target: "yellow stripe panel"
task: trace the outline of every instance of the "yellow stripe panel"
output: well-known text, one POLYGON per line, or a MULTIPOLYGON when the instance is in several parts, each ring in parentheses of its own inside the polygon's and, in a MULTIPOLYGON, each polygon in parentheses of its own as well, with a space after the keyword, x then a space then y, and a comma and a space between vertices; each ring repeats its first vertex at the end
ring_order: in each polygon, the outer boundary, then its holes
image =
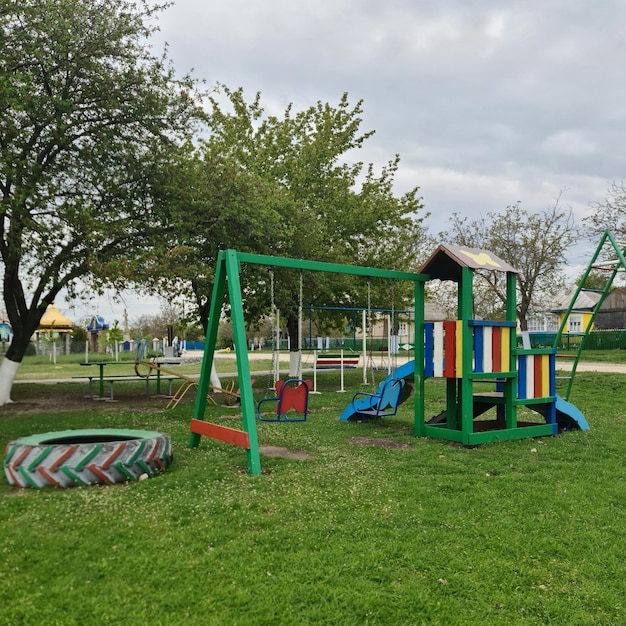
POLYGON ((455 374, 456 378, 461 378, 463 375, 463 348, 462 344, 463 330, 463 320, 456 320, 456 330, 455 334, 456 344, 455 374))
POLYGON ((506 372, 511 370, 510 355, 510 333, 511 329, 508 327, 502 327, 501 332, 501 371, 506 372))

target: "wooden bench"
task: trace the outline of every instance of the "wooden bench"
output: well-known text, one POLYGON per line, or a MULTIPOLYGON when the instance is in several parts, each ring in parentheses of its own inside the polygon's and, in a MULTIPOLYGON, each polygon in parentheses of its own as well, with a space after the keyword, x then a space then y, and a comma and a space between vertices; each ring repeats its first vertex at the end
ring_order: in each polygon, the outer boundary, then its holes
POLYGON ((345 368, 354 368, 358 367, 360 356, 351 354, 349 355, 344 354, 343 357, 339 354, 318 354, 315 363, 315 367, 318 369, 338 369, 342 367, 345 368))

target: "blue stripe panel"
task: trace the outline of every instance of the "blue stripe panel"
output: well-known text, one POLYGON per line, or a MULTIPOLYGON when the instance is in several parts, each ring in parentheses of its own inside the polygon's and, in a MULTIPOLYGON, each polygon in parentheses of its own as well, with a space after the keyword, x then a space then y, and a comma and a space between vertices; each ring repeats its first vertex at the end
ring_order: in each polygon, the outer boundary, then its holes
POLYGON ((507 321, 499 320, 495 321, 491 320, 468 320, 468 325, 475 327, 485 326, 500 327, 516 327, 517 323, 513 321, 507 321))
POLYGON ((424 336, 425 362, 424 377, 434 377, 434 322, 426 322, 424 325, 424 336))
POLYGON ((527 355, 518 355, 518 399, 526 399, 527 395, 527 355))
POLYGON ((483 327, 479 326, 474 328, 474 355, 475 357, 474 372, 484 372, 484 348, 483 327))

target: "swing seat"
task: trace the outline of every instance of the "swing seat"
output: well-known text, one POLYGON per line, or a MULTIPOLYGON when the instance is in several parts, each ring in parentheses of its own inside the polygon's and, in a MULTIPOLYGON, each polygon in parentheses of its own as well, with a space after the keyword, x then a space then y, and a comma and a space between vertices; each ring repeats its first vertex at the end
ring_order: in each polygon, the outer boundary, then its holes
POLYGON ((299 379, 289 379, 285 381, 278 381, 275 383, 276 397, 269 398, 265 398, 259 401, 256 408, 256 416, 260 421, 277 422, 281 421, 292 422, 301 422, 306 421, 308 409, 308 398, 311 382, 299 379), (262 405, 268 402, 276 402, 276 413, 264 417, 262 411, 262 405), (291 417, 287 412, 291 410, 303 414, 299 417, 291 417))
POLYGON ((404 379, 394 378, 389 378, 377 389, 375 393, 369 393, 361 391, 354 394, 352 402, 353 407, 358 405, 354 402, 360 399, 362 405, 362 400, 367 398, 367 404, 369 404, 369 408, 356 409, 355 414, 361 416, 362 422, 366 422, 367 417, 381 418, 396 415, 400 401, 401 393, 405 383, 404 379))

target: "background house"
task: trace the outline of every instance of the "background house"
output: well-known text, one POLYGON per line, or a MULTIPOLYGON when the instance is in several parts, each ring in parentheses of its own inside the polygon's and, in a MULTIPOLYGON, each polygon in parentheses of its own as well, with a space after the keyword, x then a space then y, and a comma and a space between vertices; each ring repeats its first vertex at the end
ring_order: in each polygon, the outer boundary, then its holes
MULTIPOLYGON (((564 328, 564 332, 571 333, 584 333, 592 317, 594 309, 601 297, 601 293, 594 291, 582 290, 573 305, 571 311, 564 328)), ((569 308, 573 293, 564 292, 557 297, 556 306, 549 311, 558 317, 558 325, 560 326, 566 313, 569 308)))
POLYGON ((594 328, 599 330, 612 329, 626 329, 626 287, 616 287, 607 295, 595 319, 594 328))

